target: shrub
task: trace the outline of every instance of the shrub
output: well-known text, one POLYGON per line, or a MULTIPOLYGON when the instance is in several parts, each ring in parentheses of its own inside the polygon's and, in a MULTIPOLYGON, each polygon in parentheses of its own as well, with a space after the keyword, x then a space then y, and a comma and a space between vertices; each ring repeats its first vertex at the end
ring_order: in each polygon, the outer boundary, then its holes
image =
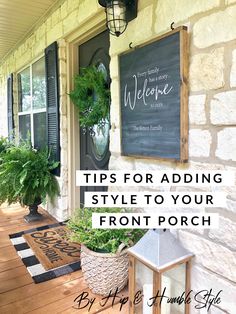
POLYGON ((144 230, 136 229, 96 229, 92 228, 92 212, 101 213, 120 213, 125 211, 119 208, 85 208, 76 210, 75 214, 69 221, 67 225, 70 230, 70 240, 81 243, 88 247, 90 249, 97 252, 116 253, 119 247, 122 243, 128 247, 132 246, 135 243, 142 237, 145 232, 144 230))

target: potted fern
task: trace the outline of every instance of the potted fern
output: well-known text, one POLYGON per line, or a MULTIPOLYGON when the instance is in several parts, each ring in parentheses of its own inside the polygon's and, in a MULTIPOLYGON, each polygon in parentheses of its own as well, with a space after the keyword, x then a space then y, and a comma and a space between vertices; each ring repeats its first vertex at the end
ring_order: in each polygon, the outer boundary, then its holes
POLYGON ((70 240, 76 242, 81 243, 81 265, 85 280, 94 294, 107 295, 111 292, 120 291, 127 284, 128 278, 128 261, 127 248, 136 243, 143 235, 145 231, 138 229, 96 229, 92 228, 92 212, 103 213, 118 213, 124 211, 119 208, 84 208, 82 209, 78 209, 68 223, 68 227, 70 231, 69 236, 70 240))
POLYGON ((35 221, 42 219, 42 215, 38 211, 38 205, 45 201, 47 196, 52 203, 57 195, 59 195, 59 186, 55 176, 50 172, 59 165, 58 163, 49 161, 49 154, 47 150, 39 151, 33 149, 29 144, 24 143, 17 146, 10 146, 2 156, 2 162, 0 165, 0 205, 6 201, 10 204, 19 202, 23 205, 29 206, 30 213, 24 217, 27 222, 35 221))

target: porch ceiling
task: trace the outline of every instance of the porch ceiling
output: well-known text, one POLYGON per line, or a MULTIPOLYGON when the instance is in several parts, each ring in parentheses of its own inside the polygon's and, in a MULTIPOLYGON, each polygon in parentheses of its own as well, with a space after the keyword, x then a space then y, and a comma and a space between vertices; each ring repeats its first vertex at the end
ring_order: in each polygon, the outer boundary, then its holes
POLYGON ((3 59, 15 46, 19 42, 32 30, 35 25, 51 8, 59 0, 35 0, 31 1, 27 0, 0 0, 0 64, 3 59))

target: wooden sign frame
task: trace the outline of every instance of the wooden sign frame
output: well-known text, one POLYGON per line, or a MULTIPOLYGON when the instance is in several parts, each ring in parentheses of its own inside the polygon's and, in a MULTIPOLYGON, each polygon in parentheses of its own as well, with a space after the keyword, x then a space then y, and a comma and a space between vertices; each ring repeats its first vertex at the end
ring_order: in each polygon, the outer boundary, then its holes
POLYGON ((122 114, 122 110, 121 106, 122 102, 121 97, 121 83, 119 80, 120 100, 120 115, 121 137, 121 156, 127 156, 146 159, 148 158, 174 161, 183 162, 188 162, 188 83, 189 61, 189 51, 188 36, 187 27, 181 26, 163 35, 149 41, 133 49, 128 50, 119 55, 119 76, 121 81, 120 68, 120 59, 123 55, 131 53, 137 49, 144 47, 155 42, 163 39, 176 33, 179 33, 179 56, 180 62, 179 67, 180 71, 179 75, 180 79, 180 89, 179 94, 180 96, 179 101, 180 109, 179 107, 180 117, 179 126, 180 130, 179 147, 179 158, 166 157, 158 156, 153 156, 134 154, 124 153, 123 148, 123 143, 122 114))

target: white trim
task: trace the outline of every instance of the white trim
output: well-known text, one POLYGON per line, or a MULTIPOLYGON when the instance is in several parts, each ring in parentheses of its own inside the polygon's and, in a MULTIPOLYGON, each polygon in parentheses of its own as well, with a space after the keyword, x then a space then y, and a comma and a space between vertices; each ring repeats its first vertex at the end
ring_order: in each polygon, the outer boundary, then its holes
POLYGON ((33 63, 31 63, 30 66, 30 96, 31 94, 30 101, 31 106, 30 115, 30 123, 31 131, 30 129, 31 137, 31 143, 34 148, 34 128, 33 111, 33 93, 32 80, 33 82, 32 77, 33 73, 32 68, 33 63))
MULTIPOLYGON (((34 142, 35 133, 34 135, 34 114, 46 112, 46 102, 44 108, 36 109, 33 108, 33 65, 43 58, 45 58, 45 55, 41 55, 40 57, 36 58, 32 61, 26 66, 19 71, 17 73, 17 78, 19 74, 28 68, 29 68, 30 74, 30 110, 24 111, 20 111, 19 113, 19 97, 18 100, 17 106, 18 108, 18 116, 30 115, 30 125, 31 143, 34 148, 35 143, 34 142)), ((18 121, 18 134, 20 134, 20 125, 18 121)), ((17 87, 18 87, 18 77, 17 79, 17 87)), ((45 81, 46 79, 46 72, 45 74, 45 81)), ((17 89, 17 93, 19 92, 18 88, 17 89)))
MULTIPOLYGON (((46 112, 46 107, 42 109, 35 109, 34 108, 33 113, 39 113, 46 112)), ((19 116, 29 114, 31 114, 31 111, 23 111, 18 113, 19 116)))
POLYGON ((18 116, 27 115, 27 114, 30 115, 31 111, 21 111, 23 112, 18 112, 18 116))
MULTIPOLYGON (((80 162, 79 158, 80 154, 80 132, 77 113, 69 97, 67 99, 67 114, 68 136, 68 185, 69 215, 75 210, 73 209, 80 207, 80 191, 79 187, 76 187, 75 180, 76 170, 80 169, 80 162)), ((92 17, 87 20, 83 23, 75 30, 69 35, 65 38, 67 45, 67 93, 69 94, 73 86, 73 78, 76 73, 78 73, 78 47, 85 42, 94 37, 106 29, 106 23, 104 11, 101 10, 92 17)))
POLYGON ((30 66, 38 61, 46 55, 43 54, 39 54, 41 55, 33 59, 26 65, 22 67, 17 71, 16 70, 16 74, 18 74, 23 71, 28 67, 30 67, 30 66))

